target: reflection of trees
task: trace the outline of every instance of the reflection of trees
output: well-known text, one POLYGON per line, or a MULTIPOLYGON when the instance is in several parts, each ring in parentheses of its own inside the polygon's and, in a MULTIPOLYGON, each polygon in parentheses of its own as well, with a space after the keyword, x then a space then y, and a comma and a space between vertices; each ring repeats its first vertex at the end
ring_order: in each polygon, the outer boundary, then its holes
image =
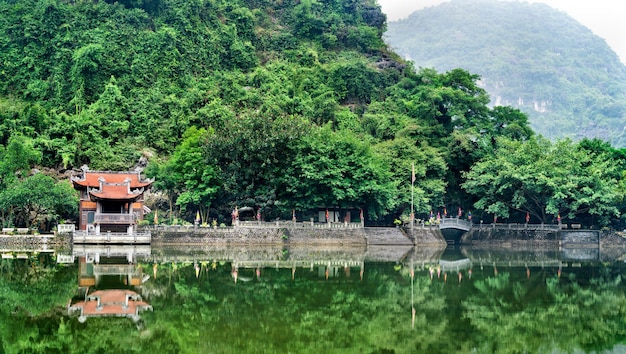
POLYGON ((69 269, 56 266, 47 254, 39 256, 34 256, 24 260, 20 259, 12 260, 3 259, 0 264, 0 311, 8 313, 24 313, 28 315, 37 315, 50 310, 57 306, 65 305, 75 289, 76 273, 69 269))
MULTIPOLYGON (((95 318, 83 323, 65 317, 61 310, 75 286, 76 272, 71 268, 34 265, 35 259, 23 264, 2 262, 0 281, 0 331, 4 352, 116 352, 193 353, 206 352, 277 353, 350 352, 377 353, 394 351, 398 353, 498 352, 603 351, 626 337, 626 328, 622 325, 626 304, 619 269, 605 267, 593 268, 591 275, 583 273, 586 269, 570 270, 558 278, 555 270, 532 269, 528 279, 525 271, 476 272, 471 279, 466 275, 461 283, 454 274, 431 280, 427 270, 416 271, 414 280, 407 266, 388 264, 369 265, 361 282, 358 272, 338 272, 339 276, 324 278, 324 270, 296 268, 294 277, 291 269, 261 269, 259 279, 254 269, 239 268, 237 285, 233 281, 231 263, 170 263, 158 265, 156 273, 142 290, 155 310, 141 314, 146 326, 138 330, 131 321, 121 318, 95 318), (415 324, 411 325, 411 294, 416 311, 415 324)), ((144 264, 144 271, 151 273, 153 264, 144 264)))
POLYGON ((25 260, 11 260, 3 259, 0 263, 0 339, 3 344, 1 352, 19 352, 23 350, 45 352, 48 345, 47 340, 58 325, 59 310, 65 305, 75 289, 76 273, 73 269, 56 266, 48 255, 32 256, 25 260))
POLYGON ((474 339, 481 351, 494 352, 549 352, 556 348, 569 353, 578 349, 600 351, 611 347, 626 336, 626 328, 622 325, 626 306, 626 299, 623 292, 615 290, 622 280, 619 276, 612 279, 608 277, 593 278, 589 287, 582 287, 575 279, 575 275, 571 272, 571 278, 545 277, 545 274, 539 274, 528 281, 514 280, 511 273, 501 273, 497 276, 474 282, 477 292, 463 301, 464 315, 478 331, 474 339))
POLYGON ((305 345, 294 349, 298 350, 311 349, 315 352, 320 352, 338 348, 371 350, 372 348, 385 349, 392 349, 398 352, 424 351, 438 343, 445 328, 445 321, 433 320, 444 307, 444 300, 432 292, 425 278, 414 279, 414 305, 416 309, 415 329, 411 329, 410 279, 398 279, 388 274, 375 272, 369 280, 374 286, 364 291, 348 292, 341 290, 334 292, 329 300, 328 305, 308 310, 301 318, 296 330, 299 341, 294 344, 305 345))
MULTIPOLYGON (((423 277, 414 279, 414 303, 416 310, 415 328, 411 330, 411 293, 410 278, 395 271, 389 266, 369 270, 362 283, 358 277, 325 280, 309 270, 297 269, 294 280, 290 269, 263 269, 261 278, 257 280, 252 269, 239 269, 240 281, 234 285, 229 266, 218 267, 214 270, 201 270, 199 278, 195 277, 193 266, 178 268, 177 279, 174 283, 175 293, 170 297, 152 300, 155 311, 144 316, 148 328, 165 332, 170 338, 181 339, 180 345, 190 352, 222 351, 249 352, 316 352, 333 350, 366 351, 391 349, 402 352, 426 351, 430 348, 438 348, 447 324, 438 318, 444 306, 444 299, 434 292, 428 279, 423 277)), ((163 276, 160 281, 167 281, 167 276, 163 276)))

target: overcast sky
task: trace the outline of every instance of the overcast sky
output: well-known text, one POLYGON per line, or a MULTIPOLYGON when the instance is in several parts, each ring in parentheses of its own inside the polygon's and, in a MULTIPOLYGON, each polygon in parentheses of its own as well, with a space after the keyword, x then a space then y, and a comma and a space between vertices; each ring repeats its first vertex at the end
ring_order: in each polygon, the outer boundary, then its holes
MULTIPOLYGON (((535 0, 521 1, 522 2, 540 2, 567 13, 583 25, 587 27, 598 36, 604 39, 607 43, 617 54, 625 65, 626 63, 626 2, 621 0, 535 0)), ((432 6, 448 0, 378 0, 384 13, 388 15, 388 21, 396 20, 407 17, 413 12, 424 7, 432 6)))

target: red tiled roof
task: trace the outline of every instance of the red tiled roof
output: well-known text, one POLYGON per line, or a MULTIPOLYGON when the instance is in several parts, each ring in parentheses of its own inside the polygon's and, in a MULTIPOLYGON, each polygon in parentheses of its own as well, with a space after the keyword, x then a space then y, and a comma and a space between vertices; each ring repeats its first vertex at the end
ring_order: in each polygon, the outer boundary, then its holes
POLYGON ((131 188, 137 188, 150 186, 153 182, 150 180, 140 180, 140 174, 136 172, 122 172, 100 171, 85 171, 82 177, 74 178, 72 180, 75 185, 86 187, 99 187, 99 178, 101 177, 105 179, 105 183, 112 183, 116 184, 123 183, 128 178, 130 181, 131 188))
POLYGON ((131 199, 135 199, 141 196, 141 193, 136 194, 128 193, 128 187, 125 185, 104 185, 101 193, 96 190, 91 190, 89 194, 96 198, 103 199, 126 200, 131 199))

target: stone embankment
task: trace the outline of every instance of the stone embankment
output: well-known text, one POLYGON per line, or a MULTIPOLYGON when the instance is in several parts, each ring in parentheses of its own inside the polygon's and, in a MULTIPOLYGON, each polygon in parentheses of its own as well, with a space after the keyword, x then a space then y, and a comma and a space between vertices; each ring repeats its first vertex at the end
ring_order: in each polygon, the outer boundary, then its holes
POLYGON ((462 235, 460 242, 461 244, 483 246, 495 245, 504 247, 511 246, 532 247, 553 245, 558 246, 560 239, 559 231, 555 230, 534 230, 530 229, 524 230, 493 229, 489 228, 481 228, 479 229, 472 229, 468 232, 462 235))
POLYGON ((601 233, 600 238, 600 247, 605 248, 615 248, 615 247, 619 248, 626 247, 626 232, 607 231, 601 233))
POLYGON ((294 245, 298 244, 313 245, 344 246, 373 245, 403 246, 422 245, 445 245, 445 241, 437 228, 418 228, 414 229, 354 227, 321 228, 254 226, 246 226, 223 228, 185 227, 177 227, 157 226, 143 229, 152 233, 152 242, 156 244, 214 244, 219 245, 230 244, 234 245, 241 244, 283 244, 294 245))
POLYGON ((594 248, 626 247, 626 233, 622 232, 580 229, 582 230, 513 230, 481 228, 483 229, 473 229, 463 235, 460 240, 460 244, 479 246, 513 247, 518 248, 546 247, 567 248, 579 248, 583 247, 594 248))

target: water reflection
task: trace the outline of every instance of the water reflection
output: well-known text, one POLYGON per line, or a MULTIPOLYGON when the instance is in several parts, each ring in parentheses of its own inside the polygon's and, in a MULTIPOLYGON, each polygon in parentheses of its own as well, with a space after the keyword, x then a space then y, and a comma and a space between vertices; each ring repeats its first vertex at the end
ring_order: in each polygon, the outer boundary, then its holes
POLYGON ((0 266, 0 335, 4 352, 127 352, 129 347, 138 352, 181 353, 274 353, 361 352, 365 353, 536 352, 620 352, 626 337, 626 295, 622 279, 624 271, 623 252, 616 250, 591 252, 556 249, 527 250, 470 248, 438 249, 404 247, 352 248, 313 247, 145 247, 141 248, 81 246, 62 253, 21 253, 19 258, 7 251, 0 266), (93 311, 108 312, 107 303, 132 312, 113 316, 79 317, 78 304, 82 303, 83 316, 87 305, 95 306, 93 311), (135 312, 134 304, 153 307, 153 311, 135 312), (114 291, 114 296, 103 295, 102 291, 114 291))
MULTIPOLYGON (((140 325, 141 318, 140 312, 147 310, 152 310, 152 306, 143 300, 140 293, 142 285, 150 278, 137 263, 137 258, 150 256, 150 246, 109 246, 87 245, 75 245, 70 259, 77 259, 78 267, 78 286, 76 296, 71 299, 68 305, 68 315, 73 316, 78 316, 78 321, 84 323, 89 317, 126 317, 131 319, 136 325, 140 325)), ((67 256, 59 259, 68 260, 67 256)))

